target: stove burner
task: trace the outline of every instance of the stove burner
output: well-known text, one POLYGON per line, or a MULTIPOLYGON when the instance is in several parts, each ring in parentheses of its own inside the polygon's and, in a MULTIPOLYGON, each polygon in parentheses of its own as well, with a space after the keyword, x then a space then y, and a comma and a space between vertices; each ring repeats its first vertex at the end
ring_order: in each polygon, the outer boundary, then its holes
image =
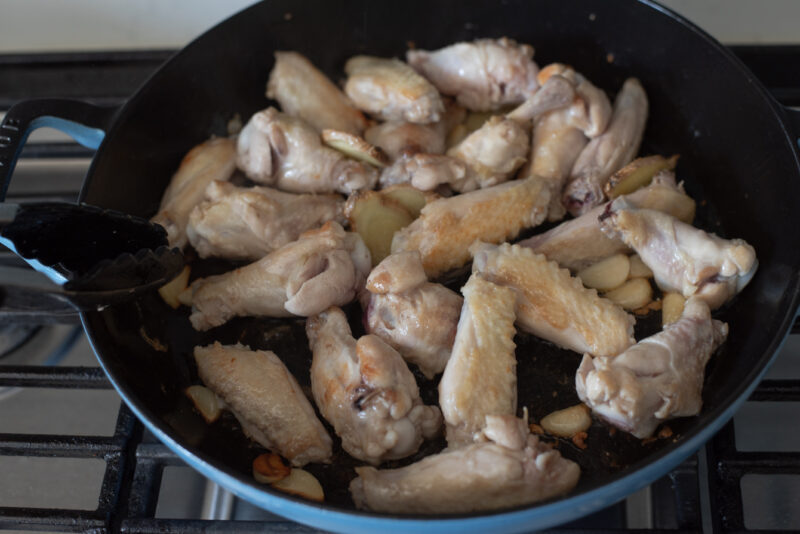
POLYGON ((12 324, 0 325, 0 360, 13 353, 17 349, 31 339, 39 329, 40 327, 36 325, 12 324))

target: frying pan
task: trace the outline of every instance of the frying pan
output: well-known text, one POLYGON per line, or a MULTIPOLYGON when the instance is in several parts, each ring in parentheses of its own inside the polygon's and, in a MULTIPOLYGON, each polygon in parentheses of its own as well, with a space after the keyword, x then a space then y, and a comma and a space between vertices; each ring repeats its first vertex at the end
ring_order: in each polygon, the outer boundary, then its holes
MULTIPOLYGON (((651 111, 642 152, 681 155, 678 175, 699 205, 697 225, 727 237, 741 237, 755 246, 760 262, 760 271, 740 296, 714 315, 730 324, 730 337, 707 367, 701 415, 670 422, 672 436, 645 444, 595 422, 582 450, 567 442, 556 442, 562 454, 579 462, 584 473, 578 487, 565 498, 491 513, 438 516, 393 516, 355 511, 346 492, 354 463, 339 453, 333 465, 309 467, 326 487, 326 504, 315 504, 270 490, 252 481, 249 463, 261 450, 245 439, 230 416, 208 426, 192 410, 181 390, 198 379, 190 355, 194 344, 239 341, 278 352, 301 383, 308 384, 309 354, 301 320, 239 319, 203 334, 192 331, 184 310, 170 311, 155 295, 81 316, 98 359, 124 400, 153 433, 195 469, 247 500, 293 520, 326 529, 344 532, 405 531, 515 532, 548 527, 602 508, 647 485, 679 464, 717 431, 755 388, 786 336, 797 311, 800 248, 784 242, 800 222, 791 200, 800 195, 797 137, 800 118, 776 103, 752 75, 728 50, 687 21, 651 1, 476 1, 337 2, 277 0, 252 6, 201 36, 170 60, 120 109, 102 109, 85 103, 49 100, 22 103, 10 110, 1 128, 0 151, 4 189, 16 154, 29 129, 42 125, 58 125, 98 149, 80 196, 85 202, 147 217, 155 213, 165 187, 186 151, 212 134, 225 135, 227 122, 237 114, 244 119, 268 105, 263 93, 275 50, 298 50, 336 80, 346 59, 357 53, 400 57, 410 44, 428 49, 479 37, 507 36, 534 45, 540 66, 555 60, 571 64, 613 95, 627 76, 638 76, 649 93, 651 111), (154 339, 169 347, 163 352, 154 339)), ((551 410, 577 403, 572 382, 579 356, 526 336, 518 336, 520 406, 528 406, 536 420, 551 410)), ((197 263, 195 277, 231 267, 213 262, 197 263)), ((427 402, 435 401, 435 387, 421 383, 427 402)), ((657 327, 643 320, 638 337, 657 327)), ((420 454, 433 452, 443 444, 432 442, 420 454)))

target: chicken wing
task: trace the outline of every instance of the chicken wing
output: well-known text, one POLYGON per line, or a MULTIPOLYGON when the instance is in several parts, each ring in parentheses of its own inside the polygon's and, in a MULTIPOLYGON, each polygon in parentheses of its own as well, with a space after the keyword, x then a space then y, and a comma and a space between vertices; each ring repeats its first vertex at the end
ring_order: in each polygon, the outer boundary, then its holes
POLYGON ((634 343, 633 332, 634 318, 609 300, 599 297, 595 290, 585 288, 579 279, 572 277, 566 269, 527 248, 506 243, 497 246, 480 243, 473 246, 473 273, 479 273, 489 281, 516 289, 518 295, 516 317, 518 326, 524 330, 567 349, 599 355, 612 356, 620 353, 634 343))
MULTIPOLYGON (((605 211, 607 203, 595 208, 575 219, 567 221, 548 231, 517 243, 546 256, 550 261, 555 261, 561 266, 576 272, 587 266, 612 255, 631 250, 620 238, 606 235, 600 228, 599 216, 605 211)), ((695 211, 695 201, 684 192, 682 185, 676 185, 673 172, 665 171, 655 176, 651 184, 624 197, 630 204, 637 207, 658 210, 672 215, 685 222, 692 222, 695 211)))
POLYGON ((538 89, 536 77, 539 69, 532 59, 534 51, 530 45, 518 45, 514 40, 505 37, 498 39, 481 39, 471 42, 457 43, 432 52, 421 50, 409 50, 406 57, 409 64, 434 84, 443 94, 454 95, 458 103, 473 111, 485 111, 498 109, 505 105, 522 103, 538 89))
POLYGON ((275 54, 275 63, 268 80, 266 96, 277 101, 284 112, 302 119, 320 132, 325 129, 345 131, 360 136, 366 127, 367 122, 364 116, 335 84, 334 84, 305 57, 297 52, 289 51, 279 51, 275 54))
POLYGON ((665 326, 663 331, 643 340, 616 357, 595 357, 585 354, 576 375, 576 387, 580 399, 591 407, 595 413, 617 427, 641 439, 650 436, 659 424, 667 419, 698 414, 702 405, 701 393, 705 367, 711 355, 727 336, 728 328, 725 323, 712 319, 708 306, 699 298, 690 298, 686 303, 682 316, 677 322, 665 326))
POLYGON ((195 280, 190 287, 192 310, 190 319, 195 329, 204 330, 223 324, 235 316, 257 316, 280 317, 314 315, 333 305, 343 305, 351 301, 362 288, 371 266, 370 253, 358 234, 344 231, 338 223, 331 221, 319 229, 305 232, 299 239, 274 251, 258 261, 227 273, 195 280))
POLYGON ((592 84, 588 79, 567 65, 554 63, 542 68, 537 77, 539 84, 545 86, 551 78, 558 76, 566 79, 574 85, 576 97, 571 106, 565 110, 568 117, 570 125, 579 129, 589 138, 595 138, 606 131, 612 116, 612 106, 605 92, 592 84))
POLYGON ((311 370, 311 381, 314 398, 323 416, 334 428, 342 440, 342 447, 353 457, 376 465, 385 460, 404 458, 416 452, 424 438, 430 438, 438 434, 441 424, 441 413, 437 407, 423 405, 415 379, 400 355, 377 336, 365 335, 357 341, 353 338, 345 314, 339 309, 334 307, 307 320, 306 329, 313 355, 311 370))
POLYGON ((430 124, 419 124, 407 122, 390 121, 378 124, 366 130, 365 137, 367 142, 382 149, 393 161, 407 154, 411 155, 416 153, 435 154, 443 154, 445 150, 445 133, 441 122, 430 124))
POLYGON ((533 120, 547 112, 566 107, 572 103, 576 95, 574 84, 567 79, 559 75, 553 75, 529 98, 522 104, 507 114, 507 118, 522 122, 533 120))
POLYGON ((366 285, 367 292, 363 293, 361 299, 364 310, 363 319, 367 333, 377 335, 401 354, 407 361, 416 364, 429 379, 443 371, 451 353, 463 300, 457 293, 439 284, 428 282, 418 252, 408 251, 391 255, 378 264, 369 275, 366 285))
POLYGON ((631 161, 637 153, 642 139, 648 113, 648 103, 646 93, 637 79, 629 78, 624 84, 614 103, 614 110, 607 130, 601 135, 591 140, 578 157, 571 172, 570 178, 563 195, 563 202, 568 211, 575 216, 582 215, 604 201, 603 187, 613 173, 631 161))
POLYGON ((698 229, 667 214, 655 210, 637 209, 622 197, 608 204, 604 213, 599 217, 601 229, 608 235, 619 238, 638 253, 646 265, 653 271, 656 282, 662 290, 682 293, 686 297, 696 295, 707 303, 711 309, 716 309, 741 291, 755 274, 758 264, 753 247, 740 239, 726 240, 698 229))
POLYGON ((447 152, 448 156, 459 159, 468 165, 466 180, 451 183, 452 188, 460 192, 466 192, 493 186, 506 181, 525 162, 529 149, 529 137, 524 127, 518 121, 498 116, 493 116, 477 130, 447 152))
POLYGON ((444 105, 438 91, 431 83, 402 61, 395 59, 387 59, 369 56, 356 56, 347 61, 344 69, 348 76, 344 91, 359 108, 385 120, 406 121, 425 124, 438 121, 444 112, 444 105))
POLYGON ((580 475, 580 469, 577 464, 562 457, 558 451, 539 441, 538 437, 529 433, 526 422, 512 417, 488 416, 486 424, 486 441, 427 457, 416 463, 397 469, 378 470, 371 467, 356 467, 357 477, 350 483, 350 491, 357 508, 398 514, 421 513, 425 514, 462 513, 497 509, 531 503, 566 493, 576 485, 580 475))
POLYGON ((163 195, 158 213, 150 220, 161 225, 166 229, 170 246, 182 248, 187 244, 186 228, 192 209, 203 200, 206 188, 212 181, 226 181, 232 176, 236 168, 236 156, 235 141, 227 138, 214 138, 195 147, 186 154, 163 195))
POLYGON ((237 165, 253 181, 295 193, 330 193, 336 191, 347 194, 360 189, 372 189, 377 181, 377 170, 366 164, 347 158, 340 152, 323 145, 319 133, 303 120, 278 111, 272 107, 253 115, 240 134, 237 143, 237 165))
MULTIPOLYGON (((412 155, 403 155, 396 159, 392 165, 383 169, 379 178, 379 184, 383 188, 399 184, 411 184, 414 188, 424 191, 431 191, 443 184, 451 184, 456 190, 461 185, 469 182, 474 184, 473 173, 463 161, 449 156, 434 154, 417 153, 412 155)), ((473 191, 478 187, 472 187, 473 191)))
POLYGON ((428 277, 435 277, 451 269, 463 266, 470 259, 469 246, 477 240, 499 243, 514 237, 523 229, 539 225, 545 218, 549 201, 549 193, 540 179, 533 177, 430 202, 423 208, 420 217, 410 225, 395 233, 392 243, 392 252, 419 250, 428 277))
POLYGON ((462 289, 464 301, 451 356, 447 363, 439 385, 439 401, 446 426, 446 435, 449 448, 456 448, 472 443, 485 425, 487 415, 515 415, 517 407, 517 390, 515 345, 513 339, 516 332, 514 327, 516 295, 513 289, 486 281, 474 273, 462 289))
POLYGON ((298 383, 278 357, 272 351, 253 351, 242 345, 224 346, 217 342, 207 347, 195 347, 194 355, 200 377, 204 384, 217 394, 233 412, 247 435, 258 443, 288 459, 293 465, 300 466, 310 462, 330 462, 332 454, 332 441, 298 383))
POLYGON ((331 220, 344 223, 343 210, 344 202, 339 195, 292 194, 265 187, 238 187, 226 182, 213 181, 206 190, 206 200, 194 208, 189 218, 187 233, 189 241, 203 259, 212 256, 230 259, 257 260, 276 249, 296 240, 305 231, 318 227, 331 220))

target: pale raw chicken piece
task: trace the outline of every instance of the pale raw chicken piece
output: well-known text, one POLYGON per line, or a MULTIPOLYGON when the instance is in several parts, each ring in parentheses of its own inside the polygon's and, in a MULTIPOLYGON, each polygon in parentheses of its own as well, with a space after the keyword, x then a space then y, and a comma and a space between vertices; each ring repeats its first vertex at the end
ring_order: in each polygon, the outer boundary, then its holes
POLYGON ((551 111, 569 106, 575 98, 575 86, 567 79, 559 75, 552 75, 539 89, 535 94, 518 107, 506 114, 507 118, 522 122, 535 119, 541 115, 551 111))
POLYGON ((347 61, 345 68, 348 78, 344 88, 346 93, 359 108, 385 120, 404 121, 427 124, 438 121, 442 116, 445 110, 443 102, 436 88, 431 83, 402 61, 395 59, 387 59, 369 56, 356 56, 347 61))
POLYGON ((514 290, 485 280, 474 273, 462 289, 464 300, 451 356, 447 363, 439 385, 439 402, 446 425, 446 436, 449 448, 456 448, 473 443, 484 427, 488 415, 515 415, 517 407, 517 387, 515 345, 513 339, 516 332, 514 325, 516 297, 514 290))
POLYGON ((537 226, 545 219, 550 195, 541 179, 533 177, 430 202, 422 209, 420 217, 411 224, 395 233, 392 242, 392 253, 410 250, 419 250, 427 276, 433 278, 455 268, 465 265, 470 259, 469 247, 477 240, 494 243, 499 243, 515 237, 522 229, 537 226))
POLYGON ((479 39, 472 42, 457 43, 432 52, 421 50, 409 50, 406 57, 409 64, 433 83, 443 94, 455 96, 458 103, 473 111, 483 111, 496 110, 506 105, 522 103, 538 89, 537 79, 538 67, 532 59, 534 51, 531 46, 518 44, 513 40, 505 37, 498 39, 479 39))
POLYGON ((311 370, 311 385, 316 404, 323 416, 334 428, 342 440, 342 447, 353 457, 375 465, 387 460, 403 458, 415 453, 424 439, 432 438, 439 433, 441 425, 441 413, 437 407, 424 405, 421 400, 415 378, 400 355, 377 336, 367 335, 356 341, 353 337, 345 315, 339 308, 333 307, 307 320, 306 329, 313 355, 311 370))
POLYGON ((445 99, 445 111, 443 117, 437 122, 429 124, 420 124, 402 121, 390 121, 378 124, 367 129, 365 133, 365 138, 369 143, 382 149, 393 161, 400 157, 419 153, 432 154, 443 154, 446 147, 446 137, 455 125, 462 123, 466 116, 466 110, 449 99, 445 99))
POLYGON ((320 132, 325 129, 333 129, 361 135, 366 127, 367 122, 364 116, 335 84, 334 84, 303 55, 292 51, 279 51, 275 54, 275 63, 269 77, 266 96, 277 101, 284 112, 302 119, 320 132))
POLYGON ((591 407, 596 414, 615 426, 640 438, 649 437, 660 423, 671 418, 695 415, 699 413, 702 406, 701 394, 705 367, 712 354, 727 337, 728 325, 712 318, 708 306, 699 298, 690 298, 686 303, 681 318, 676 322, 665 326, 663 331, 641 341, 616 357, 592 357, 586 353, 576 374, 576 389, 581 400, 591 407))
POLYGON ((271 351, 254 351, 243 345, 224 346, 217 342, 207 347, 195 347, 194 354, 199 376, 205 385, 219 396, 238 419, 246 435, 266 448, 279 454, 296 466, 302 466, 310 462, 330 462, 332 454, 332 441, 298 383, 280 359, 271 351))
POLYGON ((377 181, 378 171, 369 165, 348 158, 338 151, 323 145, 319 133, 303 120, 278 111, 272 107, 253 115, 239 135, 237 145, 237 165, 251 180, 287 191, 299 193, 324 193, 339 192, 348 194, 361 189, 372 189, 377 181))
POLYGON ((463 184, 467 182, 474 183, 475 179, 470 179, 474 174, 463 161, 449 156, 434 154, 417 153, 410 155, 403 155, 396 159, 392 165, 383 169, 379 178, 379 185, 384 188, 394 185, 407 183, 422 191, 431 191, 443 184, 449 184, 454 186, 463 184))
POLYGON ((429 456, 416 463, 397 469, 378 470, 371 467, 355 467, 358 476, 350 483, 350 491, 357 508, 396 514, 420 513, 425 514, 462 513, 499 509, 531 503, 564 494, 576 486, 581 471, 577 464, 562 457, 559 452, 529 432, 526 421, 507 416, 488 416, 484 433, 487 441, 429 456))
POLYGON ((473 257, 472 273, 478 273, 486 279, 515 289, 518 296, 516 312, 516 323, 521 329, 570 350, 597 355, 611 356, 621 353, 635 342, 633 335, 634 318, 609 300, 599 297, 596 290, 585 288, 579 279, 571 276, 566 269, 527 248, 506 243, 499 246, 478 243, 472 247, 473 257))
POLYGON ((359 234, 344 231, 338 223, 331 221, 319 229, 305 232, 299 239, 274 251, 258 261, 227 273, 195 280, 187 291, 191 293, 192 312, 190 319, 195 330, 205 330, 223 324, 235 316, 264 316, 271 317, 308 316, 319 313, 333 305, 344 305, 351 301, 363 287, 371 266, 370 255, 359 234))
POLYGON ((719 307, 740 292, 749 282, 757 270, 758 264, 753 247, 741 239, 726 240, 682 222, 671 215, 648 209, 638 209, 622 197, 609 204, 600 218, 601 229, 610 236, 620 238, 638 253, 642 260, 653 272, 656 283, 662 290, 681 293, 685 297, 696 295, 707 303, 712 310, 719 307))
POLYGON ((562 199, 567 210, 574 216, 582 215, 604 201, 605 197, 603 187, 612 174, 631 161, 637 154, 644 132, 648 111, 648 102, 646 93, 637 79, 629 77, 624 84, 614 103, 614 110, 608 127, 604 133, 590 141, 578 157, 571 172, 570 180, 565 189, 562 199))
POLYGON ((276 249, 298 239, 303 232, 318 227, 331 220, 343 223, 344 200, 338 195, 310 194, 292 194, 265 187, 239 187, 227 182, 213 181, 206 190, 206 200, 194 208, 190 216, 187 231, 189 241, 202 258, 214 256, 229 259, 257 260, 276 249))
MULTIPOLYGON (((630 251, 629 247, 619 238, 606 235, 600 228, 599 216, 605 211, 607 204, 603 204, 575 219, 567 221, 548 231, 519 242, 519 245, 530 248, 562 266, 576 272, 598 261, 618 253, 625 253, 630 251)), ((675 184, 675 175, 670 171, 663 171, 655 176, 651 184, 624 197, 632 205, 642 208, 652 209, 668 213, 685 221, 690 221, 694 218, 695 202, 685 194, 682 185, 675 184)))
POLYGON ((170 246, 182 248, 188 243, 186 229, 192 209, 203 200, 207 186, 214 181, 226 181, 231 177, 236 169, 236 154, 235 141, 228 138, 214 138, 195 147, 186 154, 163 195, 158 213, 150 220, 163 226, 166 230, 170 246))
POLYGON ((529 136, 525 128, 518 121, 494 115, 478 129, 458 144, 447 151, 447 155, 462 161, 468 166, 466 179, 449 184, 457 191, 466 192, 493 186, 505 182, 525 163, 530 146, 529 136))
POLYGON ((416 364, 422 373, 429 378, 443 371, 451 353, 463 300, 460 295, 440 284, 428 282, 418 251, 407 251, 390 255, 375 267, 368 277, 366 285, 367 292, 362 293, 361 301, 364 311, 364 322, 367 333, 377 335, 395 349, 409 362, 416 364))
POLYGON ((570 67, 559 63, 553 63, 543 68, 539 73, 537 79, 541 85, 546 85, 551 78, 557 76, 565 78, 573 84, 577 96, 571 106, 565 110, 571 125, 579 129, 589 138, 595 138, 606 131, 612 116, 612 106, 605 92, 593 85, 590 81, 570 67))

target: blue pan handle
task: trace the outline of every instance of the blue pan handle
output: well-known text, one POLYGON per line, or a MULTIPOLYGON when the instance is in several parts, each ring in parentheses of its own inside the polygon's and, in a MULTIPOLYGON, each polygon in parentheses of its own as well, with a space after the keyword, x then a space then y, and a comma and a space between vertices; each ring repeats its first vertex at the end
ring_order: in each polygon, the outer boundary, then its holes
POLYGON ((67 99, 35 99, 17 103, 9 109, 0 125, 0 201, 5 199, 12 173, 19 155, 30 133, 39 127, 50 127, 60 130, 74 138, 80 144, 88 148, 96 149, 102 141, 106 132, 119 108, 99 106, 87 102, 67 99))

